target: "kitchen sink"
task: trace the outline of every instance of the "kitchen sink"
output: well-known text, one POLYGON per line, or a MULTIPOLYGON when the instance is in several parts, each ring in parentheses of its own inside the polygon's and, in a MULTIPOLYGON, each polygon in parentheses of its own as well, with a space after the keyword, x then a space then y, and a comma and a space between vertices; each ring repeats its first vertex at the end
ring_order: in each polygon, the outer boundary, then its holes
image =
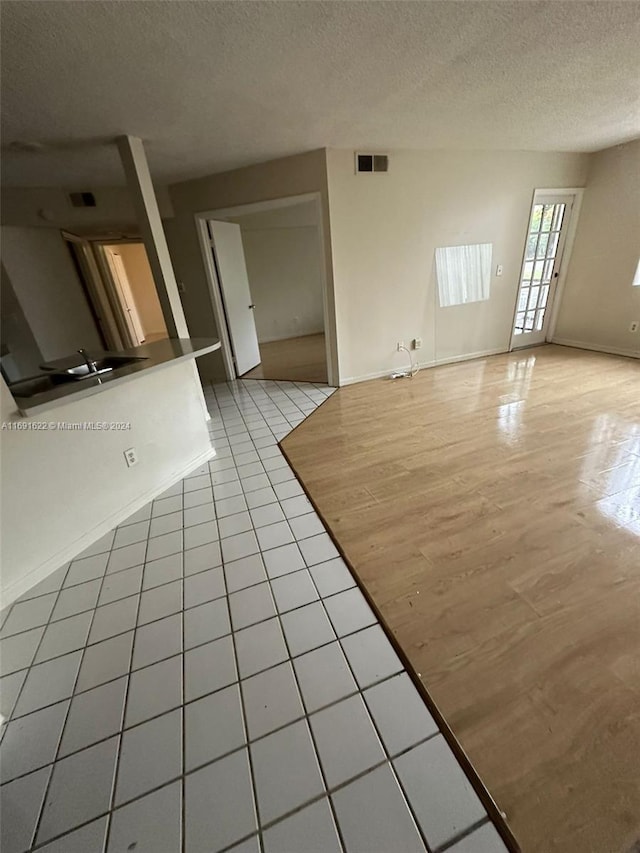
POLYGON ((56 375, 73 379, 81 379, 93 376, 97 376, 105 373, 110 372, 114 369, 113 366, 103 366, 98 368, 96 362, 93 363, 97 366, 95 370, 90 369, 88 365, 84 364, 69 368, 63 371, 56 372, 56 375))
POLYGON ((42 368, 59 377, 64 381, 68 380, 71 381, 84 379, 99 376, 117 369, 137 362, 146 360, 146 357, 141 356, 119 355, 109 355, 103 357, 94 359, 90 358, 91 363, 95 369, 90 368, 88 364, 84 362, 65 368, 53 367, 49 365, 41 365, 42 368))
MULTIPOLYGON (((9 384, 12 394, 16 397, 29 398, 41 393, 47 392, 62 384, 104 376, 120 368, 146 360, 146 357, 125 355, 107 355, 94 359, 90 358, 91 363, 95 366, 95 370, 90 369, 88 363, 73 364, 67 367, 57 366, 53 363, 41 365, 41 369, 46 372, 9 384)), ((65 359, 62 364, 69 361, 65 359)))

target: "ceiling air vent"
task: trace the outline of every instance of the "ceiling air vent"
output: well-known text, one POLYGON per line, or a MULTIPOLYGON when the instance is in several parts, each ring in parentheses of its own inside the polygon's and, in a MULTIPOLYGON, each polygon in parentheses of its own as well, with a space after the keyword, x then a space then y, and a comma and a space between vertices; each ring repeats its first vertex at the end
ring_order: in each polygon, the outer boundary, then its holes
POLYGON ((356 153, 356 173, 388 172, 388 155, 378 154, 372 154, 356 153))
POLYGON ((73 192, 69 194, 69 199, 73 207, 96 207, 96 202, 94 194, 91 192, 73 192))

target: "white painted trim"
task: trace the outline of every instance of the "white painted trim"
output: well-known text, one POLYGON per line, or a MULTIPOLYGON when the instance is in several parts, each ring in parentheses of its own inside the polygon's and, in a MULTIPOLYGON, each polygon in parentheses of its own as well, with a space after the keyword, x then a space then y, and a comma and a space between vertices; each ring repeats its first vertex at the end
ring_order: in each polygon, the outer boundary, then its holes
POLYGON ((556 286, 553 303, 546 340, 550 341, 554 336, 564 291, 576 235, 578 222, 582 206, 584 194, 584 189, 579 188, 569 191, 574 193, 574 202, 564 247, 559 277, 556 286))
POLYGON ((318 192, 310 193, 245 204, 236 205, 231 207, 215 209, 196 213, 197 217, 208 219, 220 219, 263 212, 291 206, 316 200, 320 196, 318 192))
POLYGON ((3 591, 3 608, 14 602, 17 598, 42 581, 51 573, 74 558, 100 538, 169 488, 178 480, 216 455, 215 448, 211 448, 193 459, 184 467, 176 471, 159 486, 145 493, 110 516, 90 531, 20 579, 3 591))
POLYGON ((204 266, 208 292, 221 344, 221 350, 227 379, 232 380, 237 377, 233 358, 233 354, 223 305, 221 292, 214 261, 207 222, 207 218, 201 218, 199 214, 195 214, 195 222, 204 266))
POLYGON ((327 384, 332 387, 337 387, 341 384, 338 370, 338 366, 333 357, 334 345, 337 354, 337 320, 335 312, 330 310, 329 289, 326 261, 324 219, 322 205, 322 199, 320 193, 315 193, 318 218, 317 230, 322 288, 325 343, 325 357, 327 369, 327 384))
POLYGON ((223 307, 220 289, 211 253, 207 222, 211 219, 224 219, 282 208, 313 201, 317 205, 318 223, 313 227, 317 229, 320 246, 321 271, 326 359, 328 380, 328 385, 335 387, 343 384, 339 378, 338 370, 333 358, 333 344, 335 340, 337 349, 337 326, 335 314, 329 310, 328 281, 325 252, 325 235, 323 221, 322 194, 318 191, 316 192, 217 209, 196 212, 194 216, 200 244, 210 296, 221 342, 225 368, 229 381, 237 378, 234 363, 230 339, 223 307))
POLYGON ((489 349, 447 358, 436 359, 432 366, 444 365, 461 362, 501 354, 506 354, 508 351, 503 347, 489 349))
POLYGON ((292 338, 299 338, 317 335, 324 333, 324 329, 319 329, 315 331, 304 332, 306 333, 292 335, 288 334, 284 336, 280 335, 273 337, 267 337, 259 340, 259 344, 264 344, 284 340, 289 340, 292 338))
POLYGON ((640 349, 628 349, 596 344, 589 342, 572 340, 563 338, 553 338, 550 343, 558 345, 614 355, 640 359, 640 349))
POLYGON ((529 209, 527 226, 520 265, 516 294, 511 322, 509 348, 508 352, 542 343, 517 345, 514 339, 514 329, 520 290, 520 284, 522 272, 524 266, 528 235, 528 230, 531 219, 531 212, 538 196, 569 195, 574 197, 568 229, 565 236, 560 267, 560 273, 553 292, 553 302, 546 335, 545 342, 550 342, 554 334, 572 252, 585 188, 535 188, 529 209))
MULTIPOLYGON (((503 348, 493 348, 491 349, 445 358, 431 360, 427 362, 420 362, 419 367, 421 370, 453 363, 457 363, 500 354, 507 354, 508 351, 503 348)), ((393 372, 399 368, 398 367, 390 367, 384 370, 358 376, 345 378, 340 387, 383 377, 388 377, 393 372)))
POLYGON ((585 188, 583 187, 562 187, 556 188, 536 188, 534 191, 534 195, 557 195, 572 194, 583 193, 585 188))
POLYGON ((384 370, 352 377, 347 377, 342 379, 340 387, 344 387, 349 385, 389 376, 393 372, 393 368, 389 368, 384 370))
POLYGON ((100 328, 102 336, 108 348, 115 349, 125 348, 108 292, 107 286, 98 263, 92 241, 62 229, 61 233, 65 241, 78 247, 81 258, 76 257, 81 275, 85 285, 93 310, 96 315, 96 323, 100 328))

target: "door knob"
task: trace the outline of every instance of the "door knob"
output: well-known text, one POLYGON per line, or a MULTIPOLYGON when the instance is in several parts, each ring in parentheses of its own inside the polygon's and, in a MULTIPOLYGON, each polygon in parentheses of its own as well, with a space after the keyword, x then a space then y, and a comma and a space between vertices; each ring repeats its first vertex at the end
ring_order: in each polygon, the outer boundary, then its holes
POLYGON ((249 307, 249 309, 253 309, 255 308, 255 304, 251 304, 247 307, 249 307))

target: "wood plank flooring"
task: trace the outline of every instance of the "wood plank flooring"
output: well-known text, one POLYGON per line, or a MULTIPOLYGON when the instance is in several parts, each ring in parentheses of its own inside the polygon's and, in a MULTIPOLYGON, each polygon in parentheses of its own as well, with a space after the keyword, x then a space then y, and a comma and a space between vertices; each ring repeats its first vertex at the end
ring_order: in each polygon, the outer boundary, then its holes
POLYGON ((640 365, 637 361, 554 346, 422 371, 414 380, 377 380, 341 389, 282 443, 286 453, 348 560, 506 817, 525 853, 628 853, 640 839, 640 365))
POLYGON ((243 376, 244 379, 263 379, 297 381, 306 381, 318 383, 327 383, 327 375, 325 340, 325 334, 321 333, 259 344, 261 363, 243 376))

